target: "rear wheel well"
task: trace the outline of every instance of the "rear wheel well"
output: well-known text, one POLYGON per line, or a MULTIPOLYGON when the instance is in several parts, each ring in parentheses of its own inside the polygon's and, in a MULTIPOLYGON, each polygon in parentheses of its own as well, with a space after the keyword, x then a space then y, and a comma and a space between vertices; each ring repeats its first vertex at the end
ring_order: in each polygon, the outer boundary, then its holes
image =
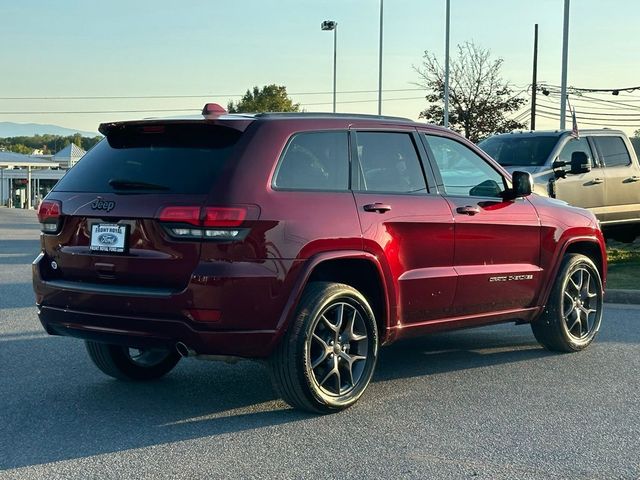
POLYGON ((590 258, 595 264, 599 271, 601 276, 603 275, 603 260, 601 251, 598 244, 593 242, 585 241, 581 241, 570 244, 564 254, 570 254, 575 253, 584 255, 590 258))
POLYGON ((379 271, 373 263, 364 259, 337 259, 325 261, 316 266, 307 282, 321 281, 347 284, 362 293, 369 303, 374 313, 378 329, 378 337, 382 343, 386 336, 386 328, 387 322, 386 307, 387 303, 379 271))

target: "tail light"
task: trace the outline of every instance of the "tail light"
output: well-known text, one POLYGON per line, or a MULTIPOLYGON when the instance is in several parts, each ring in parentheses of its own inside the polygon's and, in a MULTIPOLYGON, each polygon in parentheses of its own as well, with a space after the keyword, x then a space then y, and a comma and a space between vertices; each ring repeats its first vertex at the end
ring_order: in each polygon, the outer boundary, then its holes
POLYGON ((246 219, 257 219, 257 207, 209 207, 187 206, 170 206, 162 208, 157 219, 164 224, 165 229, 171 237, 185 239, 203 239, 224 241, 243 240, 248 233, 249 229, 240 227, 246 219))
POLYGON ((61 214, 62 210, 60 201, 50 200, 45 200, 40 204, 37 215, 41 226, 41 232, 53 234, 58 233, 61 223, 61 214))

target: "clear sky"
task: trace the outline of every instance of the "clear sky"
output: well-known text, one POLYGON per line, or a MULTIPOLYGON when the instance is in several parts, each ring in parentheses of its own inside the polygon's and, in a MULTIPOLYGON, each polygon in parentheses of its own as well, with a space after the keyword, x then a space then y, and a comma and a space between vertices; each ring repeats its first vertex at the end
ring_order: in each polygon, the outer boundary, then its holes
MULTIPOLYGON (((131 110, 199 110, 207 100, 225 104, 253 86, 274 83, 286 86, 291 97, 308 111, 331 111, 333 33, 320 30, 321 21, 329 19, 338 21, 338 112, 377 113, 379 0, 111 0, 104 2, 81 0, 2 0, 0 11, 0 61, 3 66, 0 81, 0 121, 50 123, 94 132, 101 121, 175 114, 179 112, 15 114, 7 112, 97 112, 131 110), (61 99, 12 99, 7 97, 132 96, 202 96, 197 98, 61 99), (369 93, 347 93, 358 89, 369 93)), ((519 91, 531 84, 534 23, 539 23, 539 81, 560 85, 563 0, 451 0, 451 32, 452 54, 457 43, 472 40, 504 60, 503 75, 519 91)), ((598 89, 640 86, 640 0, 571 0, 568 85, 598 89)), ((414 117, 425 107, 424 93, 415 89, 418 78, 412 67, 420 64, 425 49, 444 57, 445 0, 384 0, 383 114, 414 117)), ((601 103, 576 99, 577 110, 625 114, 606 119, 627 118, 623 128, 629 133, 639 127, 640 117, 640 90, 630 93, 596 95, 601 103), (626 107, 601 102, 624 101, 626 107)), ((557 128, 558 122, 539 118, 537 128, 557 128)), ((558 100, 541 99, 550 106, 558 100)))

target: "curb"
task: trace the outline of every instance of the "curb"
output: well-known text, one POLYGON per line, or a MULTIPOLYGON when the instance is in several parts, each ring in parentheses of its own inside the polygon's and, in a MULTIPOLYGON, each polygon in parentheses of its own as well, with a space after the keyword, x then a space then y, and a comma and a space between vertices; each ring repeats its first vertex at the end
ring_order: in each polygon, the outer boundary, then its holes
POLYGON ((605 303, 630 304, 640 304, 640 290, 611 289, 607 289, 605 292, 604 299, 605 303))

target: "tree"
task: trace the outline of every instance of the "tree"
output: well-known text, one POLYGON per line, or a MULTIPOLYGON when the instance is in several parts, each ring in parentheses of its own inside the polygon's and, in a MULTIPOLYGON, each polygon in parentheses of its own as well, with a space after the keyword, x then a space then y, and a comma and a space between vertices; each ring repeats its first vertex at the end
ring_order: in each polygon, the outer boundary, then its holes
POLYGON ((263 87, 261 91, 256 85, 251 92, 249 89, 245 94, 235 105, 233 101, 228 102, 227 110, 231 113, 241 113, 280 112, 296 112, 300 110, 300 104, 294 102, 287 96, 286 87, 272 84, 263 87))
MULTIPOLYGON (((451 128, 461 133, 470 140, 476 142, 492 134, 526 128, 525 124, 510 119, 506 116, 520 109, 526 100, 515 95, 509 83, 503 80, 499 74, 504 59, 491 60, 489 51, 478 46, 471 42, 466 42, 458 46, 458 57, 450 60, 449 101, 449 123, 451 128)), ((433 53, 425 51, 422 67, 413 67, 420 77, 418 84, 427 90, 426 99, 429 106, 418 115, 430 122, 441 124, 444 116, 444 69, 433 53)))
POLYGON ((634 137, 639 138, 640 138, 640 129, 638 129, 634 131, 634 137))

